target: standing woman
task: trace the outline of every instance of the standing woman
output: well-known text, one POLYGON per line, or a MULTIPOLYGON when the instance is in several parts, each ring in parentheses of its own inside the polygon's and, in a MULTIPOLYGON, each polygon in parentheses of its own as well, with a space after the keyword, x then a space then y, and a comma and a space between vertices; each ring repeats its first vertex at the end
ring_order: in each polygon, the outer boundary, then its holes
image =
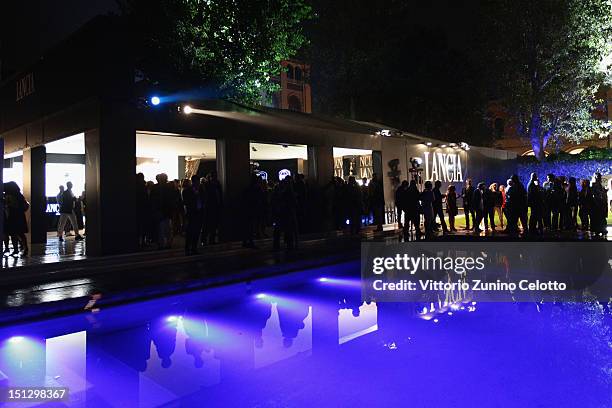
POLYGON ((501 184, 499 186, 499 191, 501 198, 502 202, 501 209, 501 214, 500 216, 502 229, 504 226, 503 217, 505 216, 507 220, 506 200, 506 189, 505 185, 501 184))
POLYGON ((25 235, 28 231, 28 227, 25 213, 30 206, 21 193, 18 185, 14 182, 9 182, 4 186, 6 195, 6 207, 7 215, 5 228, 6 232, 11 238, 13 249, 12 255, 17 255, 19 252, 19 243, 23 251, 23 255, 27 255, 29 251, 26 237, 25 235))
POLYGON ((449 218, 449 225, 450 231, 455 232, 457 231, 455 227, 455 217, 458 213, 457 200, 456 189, 454 185, 450 184, 447 189, 446 198, 446 203, 447 211, 449 218))
POLYGON ((490 186, 490 190, 491 190, 494 202, 494 214, 497 214, 500 221, 500 225, 503 231, 504 227, 504 222, 502 209, 504 202, 504 198, 497 183, 492 183, 490 186))

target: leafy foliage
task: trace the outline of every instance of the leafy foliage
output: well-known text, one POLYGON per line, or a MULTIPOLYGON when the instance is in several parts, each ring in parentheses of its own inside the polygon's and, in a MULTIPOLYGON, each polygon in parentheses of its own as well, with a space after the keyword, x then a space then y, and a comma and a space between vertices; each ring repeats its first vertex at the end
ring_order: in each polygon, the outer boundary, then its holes
POLYGON ((573 141, 579 141, 592 136, 602 124, 591 116, 596 103, 595 94, 609 73, 610 66, 602 71, 601 63, 612 50, 612 6, 609 0, 491 0, 484 11, 483 40, 490 52, 491 68, 489 72, 495 76, 499 94, 516 121, 521 135, 530 139, 536 154, 541 160, 544 156, 544 149, 549 141, 560 138, 573 141))
POLYGON ((118 0, 124 15, 128 18, 144 50, 141 61, 143 71, 156 80, 180 77, 187 82, 204 85, 215 90, 216 96, 227 97, 246 103, 257 103, 263 95, 274 91, 277 87, 271 79, 280 72, 280 61, 293 57, 307 41, 302 29, 302 22, 311 17, 311 8, 302 0, 118 0))

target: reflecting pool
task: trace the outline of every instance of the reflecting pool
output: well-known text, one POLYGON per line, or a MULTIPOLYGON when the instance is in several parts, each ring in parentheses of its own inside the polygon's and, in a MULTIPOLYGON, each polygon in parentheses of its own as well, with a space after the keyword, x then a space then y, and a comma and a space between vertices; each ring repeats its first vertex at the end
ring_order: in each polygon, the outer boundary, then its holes
MULTIPOLYGON (((13 386, 69 386, 71 401, 44 406, 133 407, 180 406, 192 407, 511 407, 612 407, 612 346, 610 313, 596 302, 555 304, 517 303, 477 303, 465 298, 450 304, 378 303, 361 301, 358 263, 348 263, 284 276, 98 310, 92 303, 80 314, 0 329, 0 381, 13 386)), ((21 403, 11 405, 25 407, 38 405, 21 403)))

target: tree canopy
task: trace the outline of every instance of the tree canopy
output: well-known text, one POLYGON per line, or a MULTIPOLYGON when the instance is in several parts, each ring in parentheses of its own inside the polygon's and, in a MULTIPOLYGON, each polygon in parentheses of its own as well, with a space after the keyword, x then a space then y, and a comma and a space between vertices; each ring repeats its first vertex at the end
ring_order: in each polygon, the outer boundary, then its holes
POLYGON ((277 85, 270 79, 281 70, 280 61, 294 56, 307 41, 302 28, 303 21, 311 17, 311 7, 303 0, 162 0, 158 1, 136 0, 118 0, 123 14, 127 17, 143 51, 140 63, 147 76, 157 79, 179 76, 184 81, 202 85, 214 90, 215 96, 231 98, 246 103, 256 103, 265 95, 274 91, 277 85))
POLYGON ((487 71, 497 87, 496 91, 513 119, 520 134, 531 141, 535 154, 540 159, 544 157, 544 149, 550 141, 561 139, 577 141, 592 137, 601 123, 594 119, 592 113, 597 103, 595 95, 607 76, 609 67, 602 70, 602 61, 609 55, 612 36, 612 5, 609 0, 491 0, 483 10, 482 43, 488 52, 490 66, 487 71))

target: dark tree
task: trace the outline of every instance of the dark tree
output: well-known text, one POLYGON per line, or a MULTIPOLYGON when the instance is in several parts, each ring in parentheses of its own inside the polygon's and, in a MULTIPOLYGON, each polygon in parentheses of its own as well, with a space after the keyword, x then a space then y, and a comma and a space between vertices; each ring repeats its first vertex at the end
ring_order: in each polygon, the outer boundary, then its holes
POLYGON ((140 63, 146 74, 154 79, 177 75, 186 81, 205 85, 216 91, 216 96, 227 97, 248 103, 258 103, 263 95, 269 94, 277 88, 270 78, 280 72, 280 61, 292 57, 307 42, 302 30, 302 22, 311 17, 311 8, 302 0, 118 0, 123 14, 129 18, 129 22, 143 51, 140 63))
POLYGON ((520 134, 531 141, 536 156, 540 159, 544 157, 544 150, 549 141, 560 138, 577 141, 592 137, 602 123, 595 121, 592 114, 597 102, 595 96, 610 69, 601 64, 609 54, 612 36, 612 12, 609 0, 491 0, 484 3, 481 42, 484 46, 489 76, 494 78, 501 101, 512 115, 520 134))

